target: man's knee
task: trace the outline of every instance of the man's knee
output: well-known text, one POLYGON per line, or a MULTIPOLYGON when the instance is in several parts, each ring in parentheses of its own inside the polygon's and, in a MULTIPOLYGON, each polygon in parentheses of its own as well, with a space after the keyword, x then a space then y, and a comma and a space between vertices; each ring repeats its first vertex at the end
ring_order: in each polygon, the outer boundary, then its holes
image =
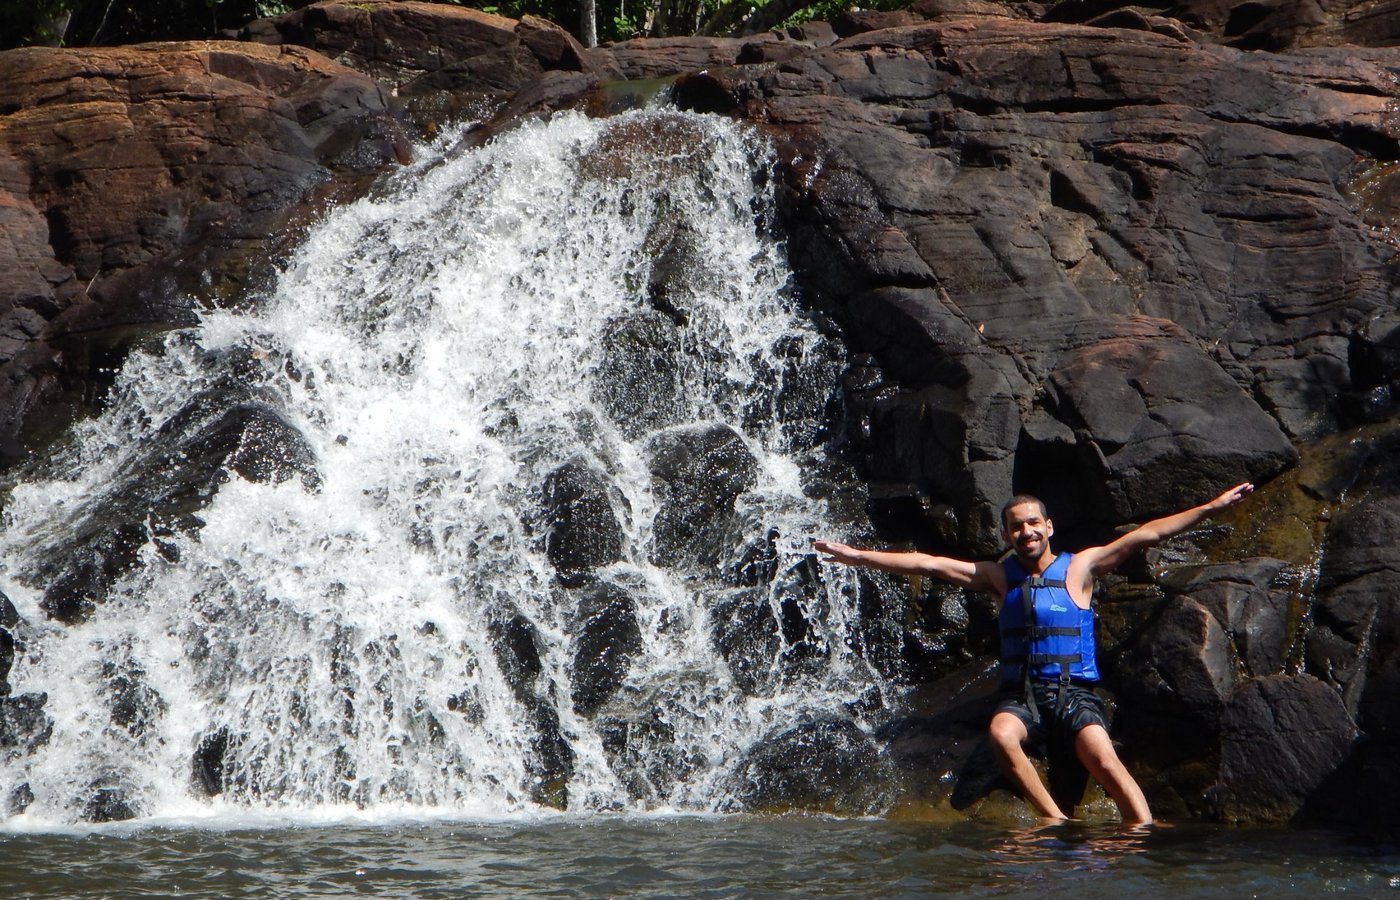
POLYGON ((989 728, 989 734, 992 744, 1004 752, 1009 752, 1022 746, 1028 736, 1027 729, 1020 719, 1013 714, 1003 712, 993 716, 989 728))
POLYGON ((1089 725, 1078 732, 1075 737, 1075 745, 1076 755, 1090 772, 1094 773, 1122 768, 1122 764, 1106 730, 1098 725, 1089 725))

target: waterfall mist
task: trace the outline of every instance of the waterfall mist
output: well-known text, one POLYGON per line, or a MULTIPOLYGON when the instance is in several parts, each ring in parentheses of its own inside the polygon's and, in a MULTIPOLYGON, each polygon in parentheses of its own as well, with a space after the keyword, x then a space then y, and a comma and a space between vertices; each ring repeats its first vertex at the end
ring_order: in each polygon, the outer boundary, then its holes
POLYGON ((0 548, 0 582, 21 616, 11 695, 42 696, 48 740, 0 754, 0 797, 12 817, 56 825, 86 819, 284 813, 524 815, 548 806, 580 810, 722 810, 739 808, 748 752, 767 736, 812 718, 846 716, 856 726, 884 685, 863 654, 854 577, 816 568, 809 538, 850 530, 817 472, 842 355, 796 308, 768 191, 769 151, 760 138, 720 119, 649 111, 599 121, 572 114, 524 126, 474 150, 438 146, 361 201, 333 210, 309 233, 268 298, 204 314, 202 324, 131 355, 100 418, 82 423, 47 463, 9 493, 0 548), (188 498, 160 488, 232 422, 218 477, 188 498), (77 570, 104 591, 59 624, 53 586, 77 570), (125 515, 129 560, 92 575, 91 554, 125 515))

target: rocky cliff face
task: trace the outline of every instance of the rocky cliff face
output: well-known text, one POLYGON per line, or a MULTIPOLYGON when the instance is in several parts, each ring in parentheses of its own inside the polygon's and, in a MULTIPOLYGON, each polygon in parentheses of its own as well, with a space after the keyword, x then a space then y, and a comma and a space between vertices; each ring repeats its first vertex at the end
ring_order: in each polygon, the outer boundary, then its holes
MULTIPOLYGON (((1394 755, 1400 648, 1396 395, 1400 366, 1394 248, 1400 50, 1384 49, 1397 22, 1383 4, 1321 4, 1307 22, 1255 4, 1130 7, 1073 0, 1052 7, 927 0, 908 9, 742 39, 635 41, 587 51, 554 26, 417 3, 326 3, 247 29, 248 42, 0 53, 0 187, 11 262, 0 276, 7 459, 49 439, 138 335, 188 321, 180 296, 235 295, 257 272, 247 256, 327 185, 390 165, 405 151, 391 87, 421 125, 470 109, 487 118, 480 140, 529 115, 576 104, 601 115, 652 90, 641 81, 671 75, 678 105, 743 118, 773 135, 789 251, 804 297, 849 353, 840 454, 861 471, 879 538, 965 555, 996 551, 995 512, 1013 489, 1046 499, 1065 547, 1101 541, 1117 526, 1196 503, 1239 480, 1273 481, 1243 511, 1161 549, 1108 586, 1101 600, 1104 666, 1119 703, 1116 731, 1159 813, 1255 820, 1360 818, 1385 826, 1400 786, 1383 762, 1394 755)), ((975 599, 933 587, 915 593, 878 577, 867 584, 871 607, 896 610, 904 629, 886 669, 922 689, 877 739, 907 802, 986 808, 990 774, 976 748, 988 705, 951 702, 985 667, 989 618, 975 599), (942 773, 961 775, 950 795, 942 773)), ((781 791, 756 789, 762 805, 781 804, 781 791)))

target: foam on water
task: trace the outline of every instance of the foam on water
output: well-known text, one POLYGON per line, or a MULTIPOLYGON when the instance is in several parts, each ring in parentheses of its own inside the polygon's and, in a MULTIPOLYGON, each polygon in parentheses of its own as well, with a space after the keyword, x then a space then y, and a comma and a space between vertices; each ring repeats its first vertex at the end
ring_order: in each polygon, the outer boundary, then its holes
POLYGON ((471 816, 532 816, 534 722, 507 682, 487 632, 504 614, 524 614, 541 636, 542 686, 574 757, 569 809, 719 809, 743 751, 769 732, 853 698, 878 680, 850 650, 854 584, 832 579, 809 621, 822 659, 745 694, 712 644, 713 570, 652 565, 653 523, 658 507, 645 449, 656 428, 708 422, 731 425, 758 460, 757 484, 738 499, 738 512, 757 537, 772 532, 781 572, 809 554, 808 537, 828 531, 823 503, 803 495, 801 454, 817 427, 813 414, 774 414, 793 370, 822 349, 822 338, 796 313, 764 183, 769 161, 764 143, 721 119, 643 112, 602 121, 569 114, 521 128, 475 150, 431 155, 398 174, 372 198, 333 211, 307 238, 269 299, 251 311, 210 311, 200 327, 129 358, 104 415, 80 426, 42 478, 14 487, 5 510, 0 582, 26 620, 11 682, 15 693, 45 692, 54 732, 44 748, 0 763, 0 801, 25 784, 34 800, 12 826, 75 823, 95 788, 114 787, 148 820, 257 816, 393 818, 413 809, 471 816), (140 568, 123 578, 88 622, 67 628, 45 619, 35 556, 63 541, 65 525, 185 403, 221 377, 208 360, 236 349, 272 373, 259 393, 308 439, 322 479, 318 490, 230 479, 200 516, 204 527, 143 548, 140 568), (563 462, 580 459, 611 477, 625 534, 624 560, 599 573, 634 597, 644 644, 612 706, 665 723, 682 775, 641 793, 623 783, 595 723, 569 703, 575 611, 543 551, 538 519, 540 484, 563 462), (685 327, 677 381, 645 430, 601 410, 607 327, 647 307, 647 287, 662 278, 685 327), (210 800, 192 787, 192 754, 214 735, 227 740, 221 796, 210 800), (143 686, 144 710, 135 728, 112 720, 112 666, 143 686))

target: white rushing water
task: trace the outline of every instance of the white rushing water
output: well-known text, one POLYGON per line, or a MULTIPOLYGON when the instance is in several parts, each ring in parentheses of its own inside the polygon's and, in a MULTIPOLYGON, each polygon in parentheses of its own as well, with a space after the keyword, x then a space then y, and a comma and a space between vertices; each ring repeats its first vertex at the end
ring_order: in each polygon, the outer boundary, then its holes
MULTIPOLYGON (((714 605, 735 589, 719 576, 741 547, 723 548, 722 559, 655 566, 657 496, 647 457, 656 432, 696 424, 732 426, 758 462, 754 483, 735 504, 749 542, 773 532, 781 571, 800 569, 812 536, 831 532, 823 502, 803 495, 801 452, 817 427, 813 411, 771 415, 787 402, 782 376, 835 378, 825 341, 794 311, 781 242, 768 234, 767 150, 759 139, 719 119, 653 112, 596 121, 572 114, 524 127, 464 153, 427 153, 368 199, 334 210, 308 236, 265 303, 205 314, 201 327, 129 358, 104 415, 82 425, 44 477, 14 487, 5 510, 0 582, 23 617, 12 693, 44 693, 53 735, 37 752, 0 754, 0 804, 26 791, 33 799, 13 823, 74 823, 96 790, 111 788, 142 818, 285 814, 304 821, 346 810, 372 819, 420 811, 471 816, 529 815, 538 808, 540 723, 554 715, 573 759, 566 785, 569 809, 723 810, 742 753, 765 735, 851 701, 878 680, 851 650, 854 584, 834 579, 803 602, 816 662, 783 668, 783 644, 746 692, 714 645, 714 605), (211 361, 227 350, 262 367, 258 393, 307 439, 321 479, 316 489, 230 478, 199 516, 204 526, 142 547, 139 567, 123 575, 86 622, 66 627, 44 616, 37 556, 64 539, 64 530, 186 403, 228 375, 211 361), (541 484, 569 460, 606 474, 623 534, 622 559, 594 573, 633 599, 642 641, 621 686, 596 714, 581 715, 571 702, 580 593, 562 588, 546 554, 540 524, 541 484), (655 375, 656 395, 608 406, 610 334, 638 315, 672 329, 674 345, 655 375), (490 634, 513 615, 533 623, 541 660, 527 693, 512 689, 490 634), (222 793, 212 799, 194 786, 192 758, 213 735, 224 741, 222 793), (114 715, 114 683, 139 700, 136 717, 114 715), (608 747, 619 723, 632 723, 630 756, 608 747), (665 314, 649 310, 646 285, 665 281, 665 314)), ((781 576, 767 599, 780 621, 781 576)))

